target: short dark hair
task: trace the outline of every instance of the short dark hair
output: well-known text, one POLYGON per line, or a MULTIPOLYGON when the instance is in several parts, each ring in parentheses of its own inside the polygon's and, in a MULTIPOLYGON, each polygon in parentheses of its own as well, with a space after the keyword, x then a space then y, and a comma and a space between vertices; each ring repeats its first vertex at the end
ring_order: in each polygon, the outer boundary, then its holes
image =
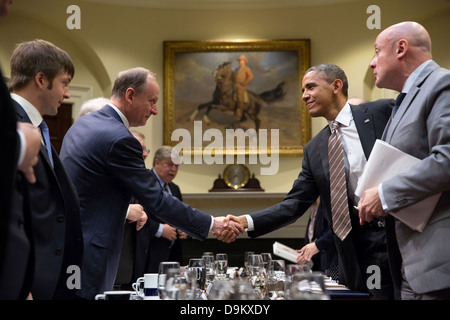
POLYGON ((111 96, 118 98, 125 96, 125 94, 128 88, 132 88, 137 91, 144 90, 145 86, 147 82, 147 78, 150 77, 156 79, 156 75, 147 69, 140 67, 130 69, 126 70, 119 73, 114 83, 112 90, 111 96))
POLYGON ((49 81, 49 89, 51 89, 53 80, 60 72, 67 72, 73 78, 75 71, 74 65, 72 60, 67 52, 59 48, 53 44, 44 40, 38 39, 33 41, 23 42, 17 45, 11 57, 11 75, 10 90, 19 90, 26 86, 33 77, 41 71, 49 81))
POLYGON ((345 97, 348 97, 348 80, 345 73, 339 66, 332 64, 322 64, 311 67, 307 70, 305 74, 312 71, 317 71, 321 77, 325 80, 330 84, 337 79, 341 80, 343 83, 342 91, 345 97))

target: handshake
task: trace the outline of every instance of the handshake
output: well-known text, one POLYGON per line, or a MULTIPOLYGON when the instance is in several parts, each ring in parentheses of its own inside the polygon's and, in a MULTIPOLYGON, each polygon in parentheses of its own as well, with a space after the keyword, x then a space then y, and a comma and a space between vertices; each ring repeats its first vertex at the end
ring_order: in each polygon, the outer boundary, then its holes
POLYGON ((228 215, 225 217, 214 217, 214 222, 211 231, 218 240, 226 243, 230 243, 234 241, 240 234, 244 233, 244 230, 248 227, 247 220, 244 216, 238 216, 228 215))

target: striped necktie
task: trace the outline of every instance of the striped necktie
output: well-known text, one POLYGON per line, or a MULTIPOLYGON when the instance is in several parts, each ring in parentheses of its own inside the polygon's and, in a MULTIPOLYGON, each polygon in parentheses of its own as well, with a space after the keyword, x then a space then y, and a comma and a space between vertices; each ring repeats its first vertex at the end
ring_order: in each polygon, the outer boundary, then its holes
POLYGON ((335 120, 332 124, 332 130, 328 143, 329 166, 330 176, 331 209, 332 213, 332 220, 334 233, 343 241, 350 231, 351 227, 348 204, 347 187, 345 172, 344 157, 342 141, 338 130, 339 124, 335 120))
POLYGON ((53 166, 53 162, 51 146, 50 140, 49 131, 48 127, 44 120, 43 120, 39 126, 41 133, 43 137, 44 142, 47 149, 48 156, 52 166, 53 166))

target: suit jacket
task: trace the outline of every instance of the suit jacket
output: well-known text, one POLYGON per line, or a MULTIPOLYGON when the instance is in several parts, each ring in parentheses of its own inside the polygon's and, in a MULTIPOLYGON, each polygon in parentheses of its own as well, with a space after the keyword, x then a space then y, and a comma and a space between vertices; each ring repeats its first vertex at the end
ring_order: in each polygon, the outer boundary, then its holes
MULTIPOLYGON (((168 239, 155 237, 155 235, 162 221, 158 219, 149 218, 141 230, 136 231, 136 223, 126 223, 124 227, 124 234, 120 260, 115 282, 115 286, 129 286, 138 278, 142 276, 146 273, 158 273, 159 269, 159 263, 162 261, 178 261, 182 264, 182 248, 180 239, 175 240, 173 244, 168 239)), ((175 183, 171 182, 169 186, 173 196, 182 201, 181 193, 179 188, 175 183)), ((132 199, 131 203, 138 203, 132 199)))
POLYGON ((440 199, 427 225, 422 233, 413 231, 399 221, 387 225, 387 232, 392 242, 393 246, 389 248, 390 261, 392 261, 396 283, 400 283, 399 273, 402 260, 406 278, 412 289, 418 293, 423 293, 446 288, 450 288, 450 248, 448 244, 450 237, 450 90, 450 71, 440 67, 433 61, 423 69, 405 97, 396 114, 386 128, 383 139, 395 147, 422 160, 420 164, 416 165, 409 171, 383 183, 382 189, 389 210, 394 212, 413 204, 431 195, 442 192, 440 199), (398 248, 394 244, 398 240, 398 248), (400 258, 398 249, 402 252, 400 258))
MULTIPOLYGON (((35 247, 35 270, 32 290, 33 298, 38 300, 45 299, 74 299, 76 295, 76 289, 68 288, 67 283, 68 278, 73 275, 72 271, 68 273, 67 268, 72 265, 81 267, 81 263, 83 243, 79 211, 79 203, 77 193, 58 156, 56 150, 52 147, 54 167, 51 166, 46 147, 42 144, 39 153, 39 159, 34 169, 37 183, 29 185, 30 193, 33 238, 35 247)), ((32 123, 30 119, 20 104, 14 101, 15 106, 19 121, 32 123)))
POLYGON ((324 271, 328 270, 333 267, 338 265, 338 259, 336 247, 334 241, 334 236, 326 210, 322 204, 319 204, 314 221, 309 219, 305 235, 305 245, 314 241, 320 252, 312 257, 313 265, 313 270, 324 271), (308 231, 311 223, 314 223, 313 228, 313 235, 312 239, 309 238, 308 231))
MULTIPOLYGON (((305 146, 301 172, 295 181, 292 188, 282 202, 266 209, 250 214, 254 221, 254 231, 248 233, 253 238, 280 228, 295 221, 306 212, 319 196, 328 216, 328 220, 331 226, 331 213, 328 150, 328 139, 331 133, 327 125, 305 146)), ((367 292, 366 280, 367 276, 366 266, 373 264, 379 265, 383 269, 388 269, 385 238, 385 230, 369 224, 360 226, 358 217, 350 211, 352 230, 343 242, 335 236, 335 242, 338 254, 339 264, 339 281, 352 289, 367 292)), ((393 100, 379 100, 356 106, 351 106, 353 117, 366 158, 368 158, 376 139, 381 137, 385 126, 389 118, 393 104, 393 100)), ((387 277, 382 276, 386 282, 386 291, 390 291, 391 284, 388 270, 387 277)), ((390 297, 390 292, 381 294, 384 297, 390 297)), ((350 198, 349 205, 350 210, 354 206, 350 198)), ((371 292, 375 295, 379 295, 379 290, 371 292)))
POLYGON ((61 158, 77 189, 80 198, 82 227, 85 242, 80 297, 92 300, 96 294, 113 288, 120 256, 125 218, 131 195, 143 206, 148 216, 152 219, 156 217, 178 228, 197 239, 204 240, 208 235, 212 220, 211 216, 189 206, 162 191, 151 171, 146 169, 142 156, 142 147, 125 126, 117 112, 111 106, 107 105, 102 109, 82 117, 75 122, 65 135, 61 150, 61 158))
MULTIPOLYGON (((159 238, 154 236, 155 232, 149 237, 139 231, 138 235, 137 252, 148 252, 147 259, 145 266, 145 272, 152 273, 158 272, 160 261, 178 261, 182 265, 182 254, 181 239, 176 239, 173 243, 167 239, 160 237, 159 238)), ((175 183, 171 182, 169 186, 173 196, 182 201, 182 197, 180 189, 175 183)), ((157 220, 157 224, 165 222, 157 220)))
POLYGON ((28 184, 22 173, 16 170, 20 152, 20 140, 16 128, 17 118, 10 94, 3 80, 3 76, 0 71, 0 139, 4 153, 0 161, 0 201, 1 205, 0 224, 0 300, 11 299, 24 299, 31 290, 34 257, 32 248, 30 212, 28 197, 28 184))

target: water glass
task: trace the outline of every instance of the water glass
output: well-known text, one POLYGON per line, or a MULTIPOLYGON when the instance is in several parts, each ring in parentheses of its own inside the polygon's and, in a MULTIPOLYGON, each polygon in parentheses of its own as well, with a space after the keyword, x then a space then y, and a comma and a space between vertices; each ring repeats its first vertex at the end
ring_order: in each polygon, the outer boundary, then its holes
POLYGON ((219 279, 226 279, 227 275, 228 262, 228 258, 226 253, 218 253, 217 252, 215 261, 216 265, 216 277, 219 279))
POLYGON ((197 286, 197 282, 194 271, 188 270, 183 270, 179 268, 173 268, 168 270, 165 286, 164 293, 164 300, 191 300, 195 299, 196 290, 197 286))
POLYGON ((176 268, 174 269, 180 268, 180 266, 179 262, 168 261, 164 261, 160 263, 158 273, 158 292, 161 300, 162 298, 163 300, 164 288, 165 288, 166 276, 169 269, 176 268))
POLYGON ((204 292, 206 280, 206 269, 204 260, 201 258, 193 258, 189 260, 188 269, 194 272, 196 281, 197 283, 197 298, 200 298, 203 292, 204 292))
POLYGON ((215 274, 215 260, 213 255, 203 255, 202 258, 204 260, 206 269, 206 286, 207 286, 214 280, 215 274))
POLYGON ((287 282, 287 287, 290 289, 286 291, 286 299, 291 300, 329 300, 330 298, 325 286, 325 278, 322 272, 300 272, 293 274, 287 282))

